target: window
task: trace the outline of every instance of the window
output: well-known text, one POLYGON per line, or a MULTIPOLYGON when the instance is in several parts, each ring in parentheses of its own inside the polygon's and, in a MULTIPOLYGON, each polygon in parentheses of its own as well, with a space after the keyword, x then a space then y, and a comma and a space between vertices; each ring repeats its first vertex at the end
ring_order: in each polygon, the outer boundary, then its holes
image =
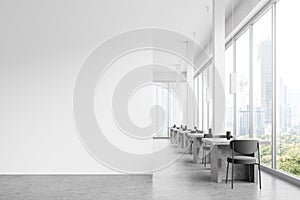
POLYGON ((195 106, 194 107, 193 111, 194 113, 193 112, 194 118, 194 126, 198 127, 199 129, 199 114, 202 112, 198 111, 199 104, 198 106, 199 98, 199 87, 198 89, 199 76, 195 77, 197 78, 194 78, 193 82, 194 92, 194 97, 196 98, 196 102, 197 101, 195 106))
MULTIPOLYGON (((158 110, 155 110, 157 123, 156 121, 157 130, 158 128, 159 132, 154 135, 154 137, 168 137, 168 127, 173 126, 175 123, 176 125, 181 124, 182 118, 182 111, 180 107, 180 102, 176 94, 176 82, 156 82, 156 84, 153 88, 153 101, 155 105, 159 105, 164 111, 166 115, 164 116, 165 118, 164 122, 160 130, 158 126, 158 122, 163 120, 159 114, 158 116, 158 110)), ((182 88, 185 89, 184 85, 182 88)))
MULTIPOLYGON (((169 121, 169 109, 168 105, 169 105, 168 83, 166 82, 161 82, 155 87, 156 89, 156 105, 159 105, 164 109, 165 113, 166 114, 164 123, 162 127, 159 131, 155 136, 156 137, 168 137, 168 127, 170 126, 169 121)), ((156 115, 157 121, 163 121, 162 116, 159 116, 157 111, 155 112, 157 113, 156 115)), ((157 125, 158 126, 158 122, 157 125)), ((160 127, 156 127, 158 128, 160 127)))
POLYGON ((203 108, 202 106, 203 114, 203 130, 206 131, 208 130, 209 126, 209 111, 208 94, 208 69, 207 69, 203 71, 202 78, 202 94, 203 108))
POLYGON ((176 95, 176 82, 169 82, 169 117, 169 125, 172 126, 175 124, 177 125, 177 126, 181 124, 181 114, 180 103, 178 98, 176 95))
POLYGON ((271 144, 272 138, 272 105, 273 99, 272 92, 273 88, 272 79, 272 10, 268 10, 253 26, 253 86, 254 90, 253 95, 253 136, 268 142, 261 145, 261 151, 262 163, 268 166, 271 166, 272 160, 272 148, 271 144))
POLYGON ((237 84, 237 94, 236 99, 237 107, 236 112, 237 135, 247 137, 249 137, 249 30, 247 30, 241 37, 236 40, 236 62, 237 84))
POLYGON ((234 95, 230 94, 230 76, 233 72, 233 46, 231 45, 230 47, 226 49, 225 54, 225 85, 225 109, 225 130, 233 132, 233 105, 233 96, 234 95))
POLYGON ((289 0, 281 0, 276 5, 277 10, 276 15, 276 67, 277 71, 276 84, 277 107, 276 112, 277 119, 276 128, 276 165, 277 169, 287 172, 294 175, 300 176, 300 110, 300 78, 299 80, 300 68, 299 50, 300 42, 300 31, 298 27, 300 15, 299 10, 300 2, 289 0))
POLYGON ((300 77, 299 79, 300 69, 299 49, 300 43, 300 30, 297 26, 300 16, 298 9, 300 6, 300 2, 289 0, 280 0, 264 10, 261 16, 254 16, 253 21, 249 21, 249 26, 244 28, 246 31, 238 37, 233 38, 235 41, 235 48, 229 46, 225 53, 225 82, 226 112, 225 127, 228 131, 233 126, 232 122, 236 121, 236 135, 244 137, 254 137, 259 138, 265 143, 261 143, 261 155, 263 164, 300 177, 300 77), (235 99, 235 104, 231 103, 232 99, 228 90, 230 86, 230 74, 233 70, 235 62, 235 66, 237 79, 237 85, 235 99), (231 115, 232 107, 236 110, 233 121, 231 115), (271 142, 276 138, 276 146, 271 142), (276 30, 272 27, 276 21, 276 30), (275 101, 277 110, 273 110, 275 101), (272 91, 275 84, 277 91, 272 91), (276 38, 273 37, 273 30, 275 32, 276 38), (273 45, 276 41, 276 51, 273 45), (276 74, 272 71, 275 66, 276 74), (276 6, 276 13, 272 10, 276 6), (253 130, 253 134, 250 134, 250 130, 253 130), (277 55, 272 55, 274 51, 277 55), (250 88, 254 91, 250 93, 250 88), (250 108, 252 112, 250 116, 250 108), (276 111, 276 115, 272 114, 276 111))
POLYGON ((198 79, 198 89, 199 87, 198 92, 199 90, 198 99, 198 114, 199 112, 198 119, 198 126, 200 130, 203 129, 202 120, 202 100, 203 102, 202 96, 203 98, 202 89, 203 89, 202 86, 202 74, 201 74, 197 77, 198 79))

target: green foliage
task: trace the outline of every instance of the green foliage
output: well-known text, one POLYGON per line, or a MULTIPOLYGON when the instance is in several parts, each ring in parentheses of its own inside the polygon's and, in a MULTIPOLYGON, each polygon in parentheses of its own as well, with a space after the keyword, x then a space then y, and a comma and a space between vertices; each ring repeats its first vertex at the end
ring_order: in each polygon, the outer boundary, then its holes
POLYGON ((260 153, 261 151, 261 161, 264 165, 271 166, 272 159, 271 146, 272 145, 267 144, 269 145, 265 145, 261 146, 260 153))
MULTIPOLYGON (((300 136, 299 134, 291 133, 280 133, 278 134, 277 143, 277 165, 278 169, 279 169, 294 175, 300 176, 300 136)), ((267 145, 262 145, 261 148, 261 159, 262 163, 266 165, 271 166, 272 158, 271 159, 272 152, 271 145, 269 144, 267 145)), ((264 138, 261 137, 261 139, 269 141, 271 141, 271 139, 267 136, 263 136, 264 138)))

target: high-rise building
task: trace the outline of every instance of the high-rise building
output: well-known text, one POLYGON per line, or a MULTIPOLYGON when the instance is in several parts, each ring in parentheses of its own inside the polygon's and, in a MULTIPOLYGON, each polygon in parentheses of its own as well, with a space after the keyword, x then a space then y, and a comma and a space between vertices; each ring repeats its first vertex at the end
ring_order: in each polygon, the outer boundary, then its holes
POLYGON ((259 49, 258 52, 258 57, 261 61, 261 109, 259 109, 259 113, 263 113, 264 117, 263 116, 264 124, 271 124, 272 122, 272 92, 272 41, 269 39, 260 43, 259 49))
POLYGON ((239 134, 241 135, 245 135, 249 134, 249 107, 248 107, 244 110, 240 110, 239 113, 239 134))
POLYGON ((278 100, 279 118, 279 122, 280 126, 279 127, 282 131, 286 131, 288 126, 288 121, 287 116, 288 112, 287 105, 287 87, 281 78, 279 81, 279 89, 278 100))
POLYGON ((254 124, 254 130, 253 130, 257 135, 261 135, 265 134, 265 128, 264 126, 265 122, 264 124, 265 118, 264 120, 265 115, 264 110, 260 107, 256 107, 254 110, 253 115, 254 121, 253 126, 254 124))

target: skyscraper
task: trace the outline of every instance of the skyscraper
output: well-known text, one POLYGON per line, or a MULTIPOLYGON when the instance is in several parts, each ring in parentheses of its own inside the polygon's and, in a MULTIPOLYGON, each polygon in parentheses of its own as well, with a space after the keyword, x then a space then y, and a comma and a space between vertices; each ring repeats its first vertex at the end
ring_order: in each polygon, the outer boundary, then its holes
POLYGON ((264 114, 264 124, 271 124, 272 122, 272 41, 269 39, 264 41, 260 44, 258 53, 259 53, 258 57, 261 61, 261 96, 262 110, 264 114))
POLYGON ((284 83, 282 79, 280 79, 279 82, 279 90, 278 99, 279 99, 278 103, 279 115, 279 119, 280 127, 279 127, 282 131, 286 131, 289 124, 288 123, 288 117, 287 96, 287 87, 284 83))

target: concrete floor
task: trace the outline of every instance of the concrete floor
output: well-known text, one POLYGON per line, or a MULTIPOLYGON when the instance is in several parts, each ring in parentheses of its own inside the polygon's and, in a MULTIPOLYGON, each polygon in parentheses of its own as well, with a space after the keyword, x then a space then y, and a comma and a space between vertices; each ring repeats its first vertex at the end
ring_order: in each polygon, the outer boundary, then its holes
MULTIPOLYGON (((300 188, 270 175, 266 173, 262 173, 262 190, 259 189, 257 184, 245 182, 235 182, 235 187, 232 191, 229 184, 222 183, 218 184, 210 181, 210 170, 200 165, 192 164, 192 159, 191 155, 184 155, 171 166, 161 171, 154 173, 153 177, 150 175, 53 175, 4 175, 0 176, 0 199, 11 200, 21 200, 41 199, 46 200, 51 199, 99 199, 103 200, 108 199, 122 199, 126 200, 133 199, 141 199, 146 200, 150 199, 175 200, 181 200, 186 199, 190 200, 197 199, 236 199, 240 200, 245 199, 270 199, 274 200, 281 199, 299 199, 300 195, 300 188)), ((173 146, 169 147, 173 152, 180 153, 180 149, 173 146)))

